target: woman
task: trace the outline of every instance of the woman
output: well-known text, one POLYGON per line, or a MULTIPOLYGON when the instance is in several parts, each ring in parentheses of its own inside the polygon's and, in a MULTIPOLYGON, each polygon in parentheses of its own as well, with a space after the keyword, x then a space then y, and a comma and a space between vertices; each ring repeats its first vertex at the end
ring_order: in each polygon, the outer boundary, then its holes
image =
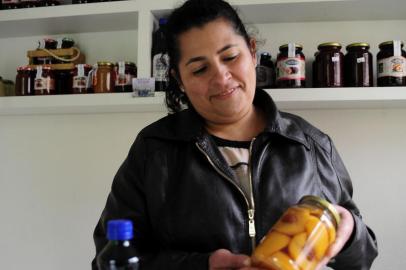
POLYGON ((253 269, 249 256, 255 246, 288 207, 298 202, 303 195, 313 194, 322 197, 335 204, 342 218, 336 241, 320 267, 328 263, 335 269, 369 269, 378 252, 374 235, 363 222, 356 206, 352 200, 352 185, 346 170, 329 137, 297 116, 278 111, 272 100, 263 90, 255 88, 256 45, 254 40, 249 37, 239 17, 229 4, 220 0, 190 0, 174 11, 169 18, 167 26, 167 38, 171 75, 166 101, 168 106, 174 113, 152 124, 141 131, 116 176, 104 211, 94 234, 97 254, 105 246, 106 221, 115 218, 129 218, 133 220, 136 234, 136 243, 142 258, 141 269, 253 269), (181 110, 186 105, 189 109, 181 110))

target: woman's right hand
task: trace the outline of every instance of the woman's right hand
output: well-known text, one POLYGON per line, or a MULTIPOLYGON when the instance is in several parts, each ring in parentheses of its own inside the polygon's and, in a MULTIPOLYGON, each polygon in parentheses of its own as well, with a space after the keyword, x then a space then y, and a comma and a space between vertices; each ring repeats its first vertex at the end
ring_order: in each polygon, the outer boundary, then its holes
POLYGON ((209 270, 266 270, 264 269, 256 268, 251 266, 251 261, 249 256, 241 254, 232 254, 229 250, 223 249, 219 249, 212 253, 209 259, 209 270))

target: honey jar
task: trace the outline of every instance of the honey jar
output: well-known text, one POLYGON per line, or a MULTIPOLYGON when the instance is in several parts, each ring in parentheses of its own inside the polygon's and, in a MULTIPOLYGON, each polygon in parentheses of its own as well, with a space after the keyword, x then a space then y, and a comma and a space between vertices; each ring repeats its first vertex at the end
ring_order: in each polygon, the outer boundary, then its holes
POLYGON ((110 93, 114 92, 115 80, 116 74, 114 68, 114 64, 110 62, 106 62, 102 61, 104 62, 99 62, 98 61, 96 70, 93 75, 93 87, 94 93, 110 93))
POLYGON ((324 199, 314 196, 309 195, 303 197, 299 203, 287 209, 287 210, 261 241, 252 254, 252 261, 255 266, 262 268, 276 270, 288 270, 292 269, 309 270, 314 270, 325 256, 328 249, 334 242, 336 238, 336 232, 340 219, 338 212, 335 207, 324 199))

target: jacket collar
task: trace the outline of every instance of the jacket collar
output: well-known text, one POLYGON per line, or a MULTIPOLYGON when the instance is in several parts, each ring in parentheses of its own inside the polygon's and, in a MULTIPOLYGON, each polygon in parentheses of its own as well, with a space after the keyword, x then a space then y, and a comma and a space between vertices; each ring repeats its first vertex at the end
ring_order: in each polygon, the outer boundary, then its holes
MULTIPOLYGON (((261 89, 256 89, 254 100, 254 105, 257 106, 264 111, 267 118, 267 125, 264 131, 266 133, 279 135, 302 144, 308 148, 310 148, 309 144, 303 131, 298 122, 297 122, 291 117, 286 117, 285 113, 280 113, 270 95, 261 89)), ((171 120, 167 122, 167 126, 164 130, 160 129, 151 136, 158 137, 166 139, 175 140, 195 141, 202 138, 202 137, 206 132, 204 128, 204 119, 192 108, 190 108, 168 116, 171 120)))

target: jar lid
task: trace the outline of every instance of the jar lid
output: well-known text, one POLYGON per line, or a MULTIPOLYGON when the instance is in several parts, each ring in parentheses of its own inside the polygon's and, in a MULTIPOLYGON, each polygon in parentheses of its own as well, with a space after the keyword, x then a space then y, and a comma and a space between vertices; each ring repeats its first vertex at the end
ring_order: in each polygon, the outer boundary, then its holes
POLYGON ((68 37, 64 37, 62 40, 62 41, 73 42, 74 44, 74 40, 73 39, 68 37))
POLYGON ((315 202, 320 205, 326 209, 331 213, 335 220, 337 225, 340 223, 340 216, 337 210, 331 203, 326 200, 316 196, 310 195, 306 195, 300 199, 300 203, 311 202, 315 202))
POLYGON ((100 66, 113 66, 113 63, 112 62, 104 61, 101 61, 97 62, 97 65, 100 66))
POLYGON ((358 47, 365 47, 370 48, 370 47, 369 43, 363 42, 358 42, 356 43, 352 43, 348 45, 347 45, 346 49, 348 50, 349 48, 358 47))
POLYGON ((33 69, 31 67, 27 66, 21 66, 17 68, 17 71, 30 71, 33 69))
MULTIPOLYGON (((380 48, 387 45, 393 45, 394 41, 393 43, 393 40, 389 41, 383 42, 379 44, 379 48, 380 48)), ((404 44, 402 40, 401 44, 402 48, 404 44)))
MULTIPOLYGON (((279 47, 280 50, 286 48, 288 48, 289 44, 284 44, 279 47)), ((294 43, 296 48, 303 49, 303 46, 301 44, 295 43, 294 43)))
POLYGON ((340 47, 340 48, 342 47, 340 43, 336 42, 325 42, 327 43, 323 43, 318 45, 318 49, 326 47, 340 47))

